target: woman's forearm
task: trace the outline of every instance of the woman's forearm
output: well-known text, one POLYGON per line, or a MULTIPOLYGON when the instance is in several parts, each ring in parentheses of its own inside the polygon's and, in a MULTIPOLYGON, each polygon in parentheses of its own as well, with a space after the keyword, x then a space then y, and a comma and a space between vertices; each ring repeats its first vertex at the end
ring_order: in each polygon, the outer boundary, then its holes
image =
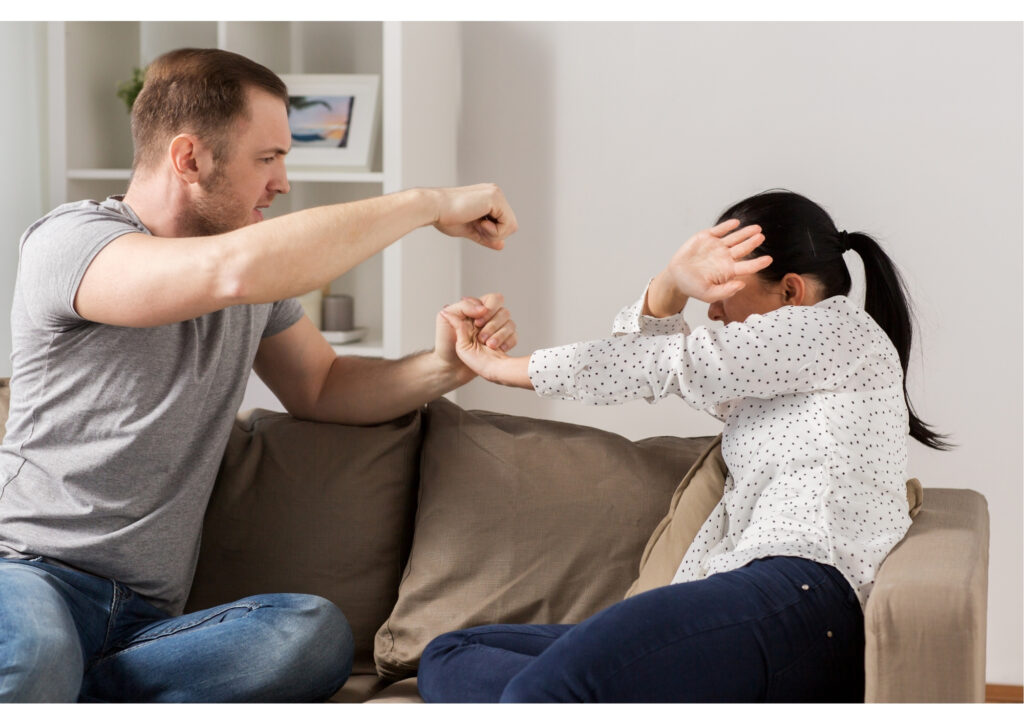
POLYGON ((683 310, 688 299, 686 295, 681 293, 667 270, 663 270, 651 283, 648 288, 644 304, 643 314, 653 317, 662 318, 677 314, 683 310))
POLYGON ((530 356, 525 357, 507 357, 493 361, 483 376, 491 382, 524 389, 535 389, 529 377, 529 368, 530 356))

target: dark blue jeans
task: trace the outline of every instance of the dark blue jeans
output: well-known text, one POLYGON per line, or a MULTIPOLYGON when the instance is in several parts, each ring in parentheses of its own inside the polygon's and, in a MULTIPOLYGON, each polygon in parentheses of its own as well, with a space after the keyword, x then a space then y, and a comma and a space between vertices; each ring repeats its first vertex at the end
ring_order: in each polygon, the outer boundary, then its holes
POLYGON ((697 581, 661 587, 622 601, 575 625, 489 625, 446 634, 432 641, 423 653, 417 680, 421 694, 427 702, 845 702, 864 701, 864 644, 863 613, 853 590, 835 568, 799 558, 775 557, 755 561, 742 568, 697 581))
POLYGON ((325 599, 311 595, 287 594, 261 595, 178 617, 168 616, 119 583, 38 561, 0 560, 0 702, 72 702, 76 701, 189 702, 322 701, 335 692, 347 678, 352 665, 353 639, 347 622, 337 607, 325 599))

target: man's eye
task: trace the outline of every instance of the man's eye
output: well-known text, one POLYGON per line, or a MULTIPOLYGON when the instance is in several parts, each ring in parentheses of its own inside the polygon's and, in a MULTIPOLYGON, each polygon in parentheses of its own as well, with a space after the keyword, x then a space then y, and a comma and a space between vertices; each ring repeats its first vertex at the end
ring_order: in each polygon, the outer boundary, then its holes
POLYGON ((261 161, 268 164, 273 162, 276 158, 272 156, 270 157, 266 157, 261 159, 261 161))

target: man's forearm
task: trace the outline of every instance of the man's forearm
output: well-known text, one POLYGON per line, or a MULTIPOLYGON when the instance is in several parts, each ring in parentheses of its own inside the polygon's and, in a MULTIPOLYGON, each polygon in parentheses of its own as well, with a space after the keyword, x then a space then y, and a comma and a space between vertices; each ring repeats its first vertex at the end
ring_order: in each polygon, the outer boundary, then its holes
POLYGON ((393 419, 420 407, 469 381, 474 376, 465 369, 460 371, 452 370, 429 351, 395 360, 341 356, 334 361, 316 404, 312 419, 345 424, 373 424, 393 419))
POLYGON ((241 228, 223 235, 217 253, 234 303, 264 303, 301 295, 338 277, 410 232, 436 220, 437 206, 432 190, 413 189, 362 201, 312 208, 241 228))

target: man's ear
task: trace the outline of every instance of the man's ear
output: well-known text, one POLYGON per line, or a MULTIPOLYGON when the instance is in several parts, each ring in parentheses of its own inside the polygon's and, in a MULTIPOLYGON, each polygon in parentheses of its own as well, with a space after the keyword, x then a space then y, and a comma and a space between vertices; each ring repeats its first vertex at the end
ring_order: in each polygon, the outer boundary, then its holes
POLYGON ((787 273, 781 281, 784 304, 789 305, 800 306, 804 304, 807 299, 808 290, 806 282, 801 275, 794 273, 787 273))
POLYGON ((197 138, 191 134, 179 134, 170 142, 169 153, 171 164, 176 176, 187 183, 198 183, 200 176, 198 158, 200 149, 197 138))

